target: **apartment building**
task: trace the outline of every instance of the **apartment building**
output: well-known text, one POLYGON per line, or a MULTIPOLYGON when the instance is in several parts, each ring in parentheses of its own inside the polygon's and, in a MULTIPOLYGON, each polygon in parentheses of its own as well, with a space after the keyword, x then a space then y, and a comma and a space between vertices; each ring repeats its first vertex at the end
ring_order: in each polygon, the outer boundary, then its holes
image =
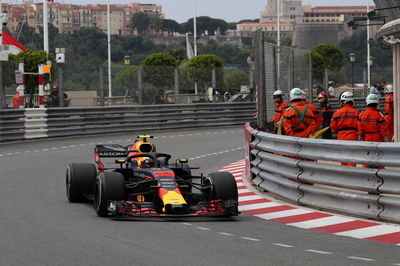
MULTIPOLYGON (((56 2, 48 2, 48 20, 53 26, 57 28, 59 32, 64 34, 77 33, 82 27, 96 27, 105 32, 108 30, 107 13, 107 5, 78 5, 64 4, 56 2)), ((130 3, 128 4, 118 4, 110 5, 110 24, 111 34, 116 35, 127 35, 135 33, 131 29, 131 21, 134 13, 141 12, 163 18, 162 6, 153 4, 130 3)), ((27 25, 34 28, 39 32, 39 27, 43 27, 43 3, 35 3, 28 1, 20 4, 21 5, 2 4, 2 12, 8 14, 10 22, 8 29, 12 32, 18 32, 23 24, 27 25)))

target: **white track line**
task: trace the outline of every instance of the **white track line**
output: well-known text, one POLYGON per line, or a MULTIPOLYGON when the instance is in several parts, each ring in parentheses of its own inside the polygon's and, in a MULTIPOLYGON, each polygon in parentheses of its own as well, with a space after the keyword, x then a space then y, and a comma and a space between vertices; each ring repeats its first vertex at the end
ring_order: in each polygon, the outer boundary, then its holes
POLYGON ((301 228, 307 229, 332 225, 343 223, 347 222, 354 221, 354 219, 336 216, 332 216, 328 217, 320 218, 302 222, 291 223, 287 224, 289 225, 301 228))
POLYGON ((249 196, 239 197, 239 202, 244 201, 259 199, 261 199, 263 198, 257 195, 252 195, 254 196, 249 196))
POLYGON ((273 219, 280 218, 297 215, 310 213, 315 211, 308 210, 298 209, 293 209, 291 210, 281 211, 263 214, 255 215, 256 216, 263 219, 269 220, 273 219))
POLYGON ((398 232, 400 232, 400 227, 380 224, 382 225, 378 225, 359 229, 342 232, 336 233, 336 235, 347 236, 363 239, 366 238, 382 235, 398 232))
POLYGON ((253 204, 241 206, 239 204, 239 211, 255 210, 256 209, 266 208, 278 206, 280 206, 282 205, 275 202, 266 202, 268 203, 263 203, 253 204))

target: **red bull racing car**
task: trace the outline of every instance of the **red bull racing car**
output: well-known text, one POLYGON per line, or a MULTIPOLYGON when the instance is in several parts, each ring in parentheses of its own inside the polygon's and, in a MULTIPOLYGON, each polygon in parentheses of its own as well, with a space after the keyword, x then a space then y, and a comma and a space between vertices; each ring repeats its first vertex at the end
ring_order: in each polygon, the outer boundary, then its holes
POLYGON ((153 136, 138 136, 134 143, 128 146, 114 145, 95 145, 95 161, 97 165, 89 163, 71 163, 68 167, 66 173, 66 192, 69 202, 81 202, 91 200, 98 215, 102 217, 109 216, 122 218, 127 217, 162 217, 201 216, 227 217, 238 215, 238 194, 236 182, 232 174, 225 172, 217 172, 204 176, 192 176, 191 169, 198 169, 189 167, 187 159, 179 159, 170 164, 171 155, 157 152, 155 146, 146 140, 153 136), (113 166, 108 168, 101 158, 113 159, 113 166))

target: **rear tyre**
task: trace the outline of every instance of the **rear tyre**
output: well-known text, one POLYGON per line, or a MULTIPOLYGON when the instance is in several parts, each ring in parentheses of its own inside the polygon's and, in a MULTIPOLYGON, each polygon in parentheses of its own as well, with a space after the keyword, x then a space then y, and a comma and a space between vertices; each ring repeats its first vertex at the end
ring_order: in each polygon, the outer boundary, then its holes
POLYGON ((97 173, 96 168, 94 164, 86 163, 72 163, 67 167, 66 176, 66 193, 67 197, 70 202, 82 202, 86 200, 85 195, 89 195, 93 193, 93 188, 95 181, 97 173))
POLYGON ((94 188, 94 207, 98 216, 103 217, 108 216, 108 201, 113 200, 117 201, 121 201, 125 199, 125 181, 124 177, 121 173, 113 172, 102 172, 97 176, 94 188))
POLYGON ((209 189, 208 194, 210 200, 233 200, 238 201, 238 196, 237 185, 235 179, 231 173, 227 172, 217 172, 211 173, 206 177, 206 184, 209 189))

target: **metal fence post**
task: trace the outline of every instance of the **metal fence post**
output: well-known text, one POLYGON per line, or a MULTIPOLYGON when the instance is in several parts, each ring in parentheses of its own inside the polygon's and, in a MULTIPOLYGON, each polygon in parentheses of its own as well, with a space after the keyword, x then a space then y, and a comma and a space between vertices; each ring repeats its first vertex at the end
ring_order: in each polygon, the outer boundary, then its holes
POLYGON ((215 91, 216 89, 216 68, 213 68, 212 71, 212 86, 214 89, 215 91))
POLYGON ((257 31, 255 38, 255 51, 256 81, 256 85, 258 93, 258 104, 257 109, 258 113, 257 122, 257 127, 261 130, 265 129, 266 119, 266 90, 265 83, 266 85, 265 74, 265 51, 264 36, 262 31, 257 31))
POLYGON ((100 106, 104 106, 105 105, 104 92, 104 70, 103 65, 100 65, 99 68, 99 86, 100 102, 100 106))
POLYGON ((62 63, 60 63, 59 65, 58 63, 59 71, 59 103, 59 107, 64 107, 64 95, 63 78, 63 70, 62 63))
POLYGON ((5 90, 3 84, 3 63, 4 62, 0 61, 0 109, 5 109, 7 106, 5 90))
POLYGON ((178 68, 174 68, 174 89, 175 99, 175 103, 178 104, 179 102, 179 72, 178 68))
POLYGON ((139 105, 143 105, 143 90, 142 73, 142 67, 139 67, 138 70, 138 103, 139 105))

